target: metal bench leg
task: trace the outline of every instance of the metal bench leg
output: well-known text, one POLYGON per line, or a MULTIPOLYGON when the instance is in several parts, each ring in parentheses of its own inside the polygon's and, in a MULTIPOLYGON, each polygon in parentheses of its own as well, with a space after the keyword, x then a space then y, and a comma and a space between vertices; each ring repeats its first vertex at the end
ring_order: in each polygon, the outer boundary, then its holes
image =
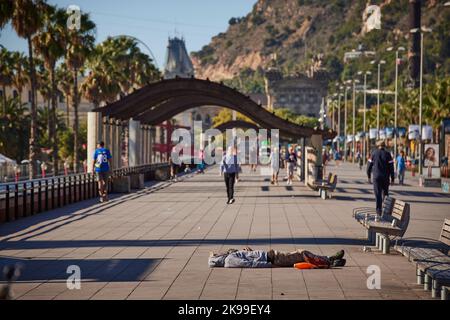
POLYGON ((432 284, 432 278, 427 274, 425 274, 424 277, 424 290, 428 291, 431 290, 432 284))
POLYGON ((385 235, 383 235, 382 238, 382 253, 385 254, 389 254, 390 252, 390 240, 389 236, 385 235))
POLYGON ((441 290, 441 286, 442 287, 437 280, 433 279, 432 282, 432 298, 437 298, 441 290))
POLYGON ((375 233, 375 245, 377 249, 380 249, 381 246, 380 241, 380 237, 379 233, 375 233))
POLYGON ((369 229, 367 229, 366 233, 367 237, 367 241, 368 241, 370 245, 372 245, 375 239, 374 240, 375 236, 375 233, 369 229))
POLYGON ((324 201, 325 200, 327 199, 327 191, 326 190, 322 190, 321 197, 324 201))
POLYGON ((416 267, 417 283, 419 285, 423 285, 424 283, 424 273, 417 265, 416 267))
POLYGON ((441 290, 441 300, 450 300, 450 296, 449 291, 446 287, 442 287, 441 290))

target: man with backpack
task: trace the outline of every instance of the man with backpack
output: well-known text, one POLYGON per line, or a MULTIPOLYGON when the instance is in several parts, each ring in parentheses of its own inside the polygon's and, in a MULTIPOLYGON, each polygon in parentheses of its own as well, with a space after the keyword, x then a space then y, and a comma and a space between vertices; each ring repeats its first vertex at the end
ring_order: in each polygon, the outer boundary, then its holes
POLYGON ((109 149, 104 147, 104 143, 105 142, 101 141, 97 143, 97 148, 94 153, 93 157, 94 161, 93 166, 93 171, 97 175, 99 193, 100 197, 100 202, 108 201, 107 190, 107 182, 109 177, 110 169, 110 160, 112 157, 109 149))

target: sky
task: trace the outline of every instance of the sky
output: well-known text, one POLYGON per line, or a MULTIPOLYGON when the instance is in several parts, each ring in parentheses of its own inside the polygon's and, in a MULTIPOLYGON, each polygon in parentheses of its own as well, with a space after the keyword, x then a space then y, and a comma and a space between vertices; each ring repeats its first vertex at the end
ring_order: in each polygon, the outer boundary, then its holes
MULTIPOLYGON (((49 0, 48 3, 65 9, 70 5, 78 5, 83 12, 91 13, 91 19, 97 24, 97 43, 105 40, 108 36, 123 35, 129 35, 137 38, 146 44, 151 50, 160 69, 164 66, 168 37, 178 36, 185 39, 188 52, 197 51, 210 42, 211 38, 221 32, 225 32, 228 26, 228 22, 231 17, 241 17, 249 13, 257 0, 113 0, 49 0)), ((8 24, 0 33, 0 44, 4 46, 9 50, 28 52, 26 41, 17 37, 13 29, 8 24)), ((141 46, 142 51, 149 54, 145 47, 141 46)))

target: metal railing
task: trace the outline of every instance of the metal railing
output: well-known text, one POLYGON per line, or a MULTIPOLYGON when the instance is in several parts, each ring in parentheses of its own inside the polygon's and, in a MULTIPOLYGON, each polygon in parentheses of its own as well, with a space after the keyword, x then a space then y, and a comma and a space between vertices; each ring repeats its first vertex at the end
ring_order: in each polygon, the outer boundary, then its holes
MULTIPOLYGON (((97 197, 98 193, 98 186, 94 174, 90 173, 83 173, 59 177, 53 177, 37 180, 32 180, 15 183, 7 183, 0 185, 0 223, 13 221, 23 217, 30 216, 42 212, 62 207, 77 202, 97 197)), ((168 167, 168 163, 156 163, 122 168, 113 170, 108 181, 108 186, 109 190, 113 189, 114 179, 134 174, 146 174, 154 172, 156 169, 168 167)))

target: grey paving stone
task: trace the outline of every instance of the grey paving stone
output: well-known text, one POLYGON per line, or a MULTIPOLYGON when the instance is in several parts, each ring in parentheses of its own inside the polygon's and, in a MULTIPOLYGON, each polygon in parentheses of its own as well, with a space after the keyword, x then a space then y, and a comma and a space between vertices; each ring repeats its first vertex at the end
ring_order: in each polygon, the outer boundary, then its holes
MULTIPOLYGON (((215 168, 208 169, 205 175, 197 175, 154 192, 147 189, 134 194, 113 196, 109 203, 102 205, 93 201, 82 202, 6 224, 0 225, 0 266, 19 262, 24 265, 23 278, 14 286, 15 298, 21 299, 296 299, 431 299, 431 294, 415 284, 415 266, 399 254, 383 255, 377 252, 363 253, 365 231, 351 216, 351 209, 360 206, 374 206, 372 186, 365 183, 364 173, 347 163, 336 168, 332 163, 327 169, 338 174, 343 181, 332 199, 323 201, 301 183, 295 181, 292 190, 287 190, 282 183, 279 187, 271 186, 258 174, 248 172, 246 167, 236 188, 236 203, 227 206, 223 183, 215 168), (267 250, 271 248, 288 251, 302 248, 323 255, 331 255, 342 248, 346 250, 347 266, 341 269, 325 270, 297 270, 289 268, 257 269, 212 269, 207 266, 208 252, 245 247, 267 250), (68 275, 65 271, 69 263, 81 265, 83 282, 81 290, 69 290, 64 286, 68 275), (370 264, 381 267, 381 290, 367 290, 367 268, 370 264), (261 186, 269 186, 269 191, 262 191, 261 186)), ((406 182, 408 186, 395 186, 391 188, 393 196, 411 203, 411 222, 406 236, 421 236, 437 238, 444 218, 448 216, 449 197, 435 188, 424 189, 419 187, 417 181, 408 176, 406 182)))

